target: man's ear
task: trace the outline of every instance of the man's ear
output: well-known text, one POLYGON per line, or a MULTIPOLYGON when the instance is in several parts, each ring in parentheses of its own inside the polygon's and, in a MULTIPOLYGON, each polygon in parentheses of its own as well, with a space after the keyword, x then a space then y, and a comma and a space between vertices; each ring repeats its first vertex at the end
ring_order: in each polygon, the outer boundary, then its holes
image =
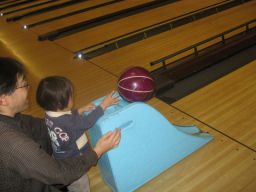
POLYGON ((4 94, 0 96, 0 105, 4 106, 8 106, 7 95, 4 94))

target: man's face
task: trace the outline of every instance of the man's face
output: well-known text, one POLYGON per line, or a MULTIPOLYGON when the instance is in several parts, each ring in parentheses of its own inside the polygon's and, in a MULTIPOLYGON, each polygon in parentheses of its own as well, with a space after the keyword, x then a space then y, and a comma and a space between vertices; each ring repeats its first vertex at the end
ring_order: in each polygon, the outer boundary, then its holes
POLYGON ((23 111, 27 109, 28 107, 28 86, 27 82, 24 78, 24 76, 18 76, 16 87, 15 91, 10 95, 9 96, 8 100, 9 106, 12 112, 14 113, 18 113, 23 111))

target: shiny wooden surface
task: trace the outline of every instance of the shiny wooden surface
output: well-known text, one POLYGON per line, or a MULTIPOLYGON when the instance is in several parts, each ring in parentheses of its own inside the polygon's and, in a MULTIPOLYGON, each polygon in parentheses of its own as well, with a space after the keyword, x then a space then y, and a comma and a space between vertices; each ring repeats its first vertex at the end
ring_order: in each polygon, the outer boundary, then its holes
MULTIPOLYGON (((41 20, 45 20, 50 18, 55 17, 72 12, 82 9, 97 5, 102 3, 109 2, 109 0, 94 0, 92 1, 88 1, 80 2, 80 3, 65 7, 54 10, 46 13, 42 13, 42 14, 27 18, 24 19, 19 22, 22 24, 29 24, 41 21, 41 20)), ((44 24, 44 27, 35 27, 39 30, 36 30, 40 33, 48 32, 51 27, 56 27, 54 28, 62 27, 66 23, 61 21, 63 20, 59 20, 56 22, 52 22, 48 24, 44 24)), ((77 15, 73 17, 74 21, 77 21, 77 16, 79 15, 77 15)))
POLYGON ((17 5, 18 4, 22 2, 20 1, 10 1, 6 2, 8 1, 2 3, 2 2, 1 0, 0 9, 4 8, 3 9, 4 11, 8 10, 9 11, 16 10, 14 9, 21 8, 27 6, 33 5, 35 2, 26 2, 25 4, 17 5), (10 8, 7 8, 8 7, 10 8))
POLYGON ((115 21, 110 23, 104 24, 104 30, 102 30, 102 26, 95 27, 86 31, 86 37, 83 32, 82 32, 62 38, 63 39, 56 40, 57 43, 65 47, 66 47, 72 51, 76 51, 99 43, 129 33, 160 22, 165 20, 174 18, 181 15, 203 8, 216 3, 221 2, 221 0, 201 1, 195 1, 185 0, 183 1, 178 1, 162 7, 157 8, 147 11, 131 16, 115 21))
POLYGON ((256 150, 256 127, 253 125, 256 125, 256 104, 255 106, 256 100, 256 61, 251 63, 222 78, 211 84, 180 100, 173 104, 174 106, 213 127, 216 127, 220 131, 226 134, 253 149, 256 150))
POLYGON ((6 12, 15 10, 23 8, 26 8, 26 9, 6 15, 7 19, 8 17, 12 17, 25 14, 39 9, 51 6, 57 5, 61 3, 67 2, 69 0, 55 1, 51 2, 44 5, 36 6, 38 7, 27 8, 26 7, 38 4, 38 3, 42 3, 48 1, 46 0, 42 0, 44 1, 39 0, 41 1, 37 1, 24 4, 10 8, 2 11, 2 12, 6 12))
MULTIPOLYGON (((183 125, 192 124, 215 136, 214 140, 209 143, 136 190, 140 192, 153 192, 157 191, 166 192, 196 192, 200 191, 207 192, 254 192, 256 188, 256 139, 255 118, 256 106, 255 102, 256 82, 255 74, 256 63, 255 61, 201 89, 171 105, 166 104, 156 98, 152 98, 147 103, 155 108, 165 116, 171 123, 183 125)), ((116 83, 119 73, 128 66, 139 65, 151 70, 149 62, 153 60, 179 50, 199 41, 247 21, 255 18, 256 6, 255 0, 239 6, 186 25, 126 47, 88 61, 74 59, 73 50, 78 48, 86 41, 83 36, 90 35, 88 31, 84 31, 75 38, 73 43, 65 38, 57 41, 47 41, 41 42, 37 41, 38 32, 31 30, 23 30, 20 26, 23 22, 39 20, 41 16, 33 16, 17 22, 5 23, 6 17, 0 17, 0 56, 11 56, 24 63, 28 72, 27 77, 31 86, 29 94, 31 102, 30 107, 26 112, 35 116, 43 117, 43 112, 35 102, 35 93, 37 85, 40 79, 49 75, 62 75, 68 77, 75 85, 75 107, 86 104, 106 94, 116 88, 116 83)), ((98 167, 92 167, 88 173, 90 178, 92 192, 111 192, 109 188, 102 180, 98 167)), ((171 9, 180 3, 180 10, 176 10, 175 14, 182 13, 195 8, 193 1, 185 0, 167 6, 171 9), (191 3, 191 8, 185 5, 191 3), (182 5, 184 2, 184 11, 182 5)), ((51 15, 43 14, 42 19, 62 13, 63 9, 69 12, 78 9, 76 5, 68 8, 57 10, 51 15)), ((145 13, 140 13, 139 22, 134 22, 134 25, 153 22, 147 18, 145 13)), ((113 25, 110 23, 97 28, 106 31, 106 36, 111 35, 111 30, 107 26, 113 25)), ((111 12, 122 8, 115 5, 113 9, 105 10, 111 12)), ((100 33, 95 33, 95 39, 102 38, 100 33)), ((201 3, 212 3, 218 1, 197 1, 201 3)), ((116 33, 125 33, 123 26, 121 31, 116 30, 116 33)), ((87 3, 99 3, 98 0, 92 0, 87 3)), ((101 12, 95 10, 96 18, 101 12)), ((167 12, 164 5, 159 11, 163 10, 167 12)), ((51 28, 41 26, 46 31, 51 28)), ((115 24, 119 23, 121 27, 122 23, 116 20, 115 24)), ((78 15, 73 18, 82 19, 78 15)), ((125 23, 130 20, 125 17, 125 23)), ((155 15, 162 15, 155 11, 155 15)), ((128 1, 132 4, 137 1, 128 1)), ((153 17, 148 14, 148 18, 153 17)))
MULTIPOLYGON (((105 6, 101 8, 92 10, 88 12, 86 12, 59 20, 45 25, 39 26, 32 30, 37 32, 40 34, 48 32, 53 30, 57 30, 58 28, 62 28, 73 24, 81 22, 98 17, 115 12, 116 11, 130 8, 134 6, 140 5, 146 3, 153 1, 151 0, 139 0, 141 1, 133 0, 131 0, 127 1, 121 1, 117 3, 111 5, 105 6)), ((86 4, 85 7, 89 7, 90 6, 86 4)), ((103 3, 106 1, 101 1, 99 2, 103 3)))
POLYGON ((202 19, 160 34, 128 46, 119 49, 104 55, 91 59, 92 62, 98 65, 107 70, 111 71, 117 75, 119 75, 126 67, 134 65, 138 65, 146 68, 150 71, 162 65, 162 64, 157 65, 154 67, 150 67, 150 62, 158 59, 192 45, 196 43, 218 34, 243 23, 254 18, 255 18, 256 6, 256 1, 252 1, 242 5, 238 6, 208 17, 202 19))

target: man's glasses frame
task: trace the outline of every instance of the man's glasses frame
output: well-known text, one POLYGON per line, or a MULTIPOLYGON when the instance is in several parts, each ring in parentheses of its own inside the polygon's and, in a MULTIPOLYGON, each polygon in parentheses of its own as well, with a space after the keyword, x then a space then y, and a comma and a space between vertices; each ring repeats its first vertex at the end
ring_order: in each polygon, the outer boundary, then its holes
POLYGON ((28 88, 29 86, 29 85, 27 81, 25 81, 24 85, 20 86, 21 87, 16 87, 16 89, 23 88, 28 88))

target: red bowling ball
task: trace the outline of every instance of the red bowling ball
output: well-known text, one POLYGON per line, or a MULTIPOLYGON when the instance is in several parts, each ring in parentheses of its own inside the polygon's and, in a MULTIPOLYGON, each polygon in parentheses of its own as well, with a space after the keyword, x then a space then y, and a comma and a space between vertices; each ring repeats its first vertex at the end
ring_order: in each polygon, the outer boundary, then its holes
POLYGON ((152 75, 145 69, 141 67, 132 67, 127 69, 119 76, 118 83, 118 91, 121 96, 126 100, 130 102, 140 101, 144 101, 148 99, 152 96, 154 89, 154 81, 152 75))

